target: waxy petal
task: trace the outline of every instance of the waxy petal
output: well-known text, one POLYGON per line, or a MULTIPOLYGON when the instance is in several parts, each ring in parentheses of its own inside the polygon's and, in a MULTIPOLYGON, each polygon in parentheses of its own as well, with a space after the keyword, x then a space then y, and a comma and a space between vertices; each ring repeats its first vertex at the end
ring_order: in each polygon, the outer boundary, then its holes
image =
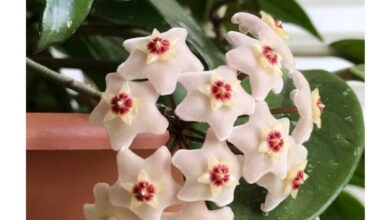
POLYGON ((139 218, 127 208, 117 207, 112 205, 109 200, 109 185, 105 183, 97 183, 94 188, 95 204, 85 204, 83 208, 84 210, 84 215, 86 220, 103 220, 101 219, 107 220, 114 216, 116 220, 139 220, 139 218))
POLYGON ((225 207, 220 209, 214 210, 209 210, 206 205, 205 202, 201 201, 200 202, 196 202, 186 203, 183 204, 180 210, 174 213, 164 213, 162 219, 163 220, 184 220, 182 219, 189 220, 232 220, 234 219, 234 215, 230 207, 225 207))
POLYGON ((125 80, 117 73, 111 73, 106 76, 107 87, 105 93, 106 94, 116 95, 122 87, 125 82, 129 84, 131 96, 136 97, 139 102, 137 113, 131 120, 131 124, 130 125, 124 122, 120 116, 112 120, 105 121, 106 114, 110 111, 110 106, 106 100, 102 99, 92 112, 89 118, 91 124, 103 126, 108 130, 112 147, 114 150, 118 150, 124 147, 129 147, 136 135, 140 133, 146 133, 161 134, 165 132, 168 126, 168 121, 159 111, 156 106, 158 95, 151 84, 148 82, 129 82, 125 80))
POLYGON ((195 150, 180 150, 176 152, 172 159, 172 163, 183 173, 186 178, 183 188, 178 192, 178 198, 183 201, 190 202, 207 200, 215 202, 219 206, 225 206, 233 201, 234 191, 238 183, 222 185, 218 194, 214 196, 210 186, 214 183, 207 184, 197 180, 207 172, 210 159, 212 157, 219 161, 229 164, 229 176, 233 177, 236 180, 240 179, 241 173, 241 166, 240 157, 232 153, 225 142, 219 142, 213 131, 209 129, 206 136, 206 139, 202 148, 195 150))
POLYGON ((235 103, 230 106, 224 106, 217 109, 213 109, 210 102, 210 97, 204 94, 200 89, 210 85, 213 73, 218 73, 221 79, 229 83, 235 83, 237 80, 236 72, 228 67, 226 66, 221 66, 214 70, 202 72, 190 72, 180 77, 180 83, 184 86, 187 91, 187 95, 181 103, 177 107, 175 112, 182 120, 189 121, 207 122, 216 133, 219 140, 225 140, 231 133, 235 121, 239 115, 243 115, 252 114, 254 110, 254 99, 239 85, 234 86, 235 88, 232 98, 235 103))
POLYGON ((312 110, 312 102, 310 86, 308 82, 301 72, 295 70, 291 75, 294 85, 297 88, 291 92, 290 97, 294 104, 297 108, 300 117, 293 131, 292 132, 292 136, 297 144, 301 144, 307 141, 310 137, 311 133, 313 129, 312 110))
POLYGON ((285 118, 278 120, 274 118, 269 109, 267 104, 263 101, 257 101, 255 112, 249 118, 248 123, 238 126, 234 128, 232 134, 228 139, 228 141, 235 145, 240 150, 244 153, 243 176, 248 183, 254 183, 256 182, 267 173, 271 173, 275 174, 281 178, 285 177, 287 173, 287 163, 288 147, 291 141, 288 135, 289 129, 289 120, 285 118), (259 147, 262 142, 261 137, 262 130, 265 127, 273 128, 281 125, 282 127, 281 134, 284 141, 285 142, 283 148, 279 153, 279 157, 276 161, 271 157, 259 151, 259 147))
POLYGON ((128 149, 122 149, 117 153, 118 176, 119 176, 117 181, 110 190, 110 199, 113 205, 130 208, 141 220, 160 220, 163 210, 167 207, 179 203, 176 196, 180 186, 173 180, 171 173, 171 155, 168 149, 164 146, 162 146, 152 155, 145 159, 141 158, 128 149), (132 204, 132 198, 134 199, 133 191, 129 191, 125 186, 124 188, 125 183, 136 183, 139 178, 149 180, 156 190, 153 199, 149 202, 141 203, 143 202, 137 202, 140 204, 132 204), (145 175, 141 173, 145 171, 145 175))
POLYGON ((255 57, 253 46, 253 44, 250 46, 242 46, 235 49, 229 51, 226 55, 226 61, 229 66, 242 72, 248 74, 252 91, 252 95, 258 100, 264 100, 268 94, 271 90, 276 94, 280 93, 283 87, 283 78, 279 75, 270 74, 265 70, 263 68, 259 62, 255 57))
POLYGON ((204 69, 203 65, 199 60, 190 50, 186 44, 187 31, 183 28, 173 28, 161 34, 161 37, 167 39, 174 41, 174 45, 170 45, 175 52, 169 56, 169 59, 159 60, 148 64, 146 61, 148 56, 145 52, 137 48, 138 45, 144 44, 150 40, 150 37, 136 38, 127 40, 124 42, 124 46, 130 54, 129 58, 118 67, 117 71, 127 80, 147 78, 152 84, 160 95, 172 94, 176 87, 176 83, 178 78, 181 73, 191 71, 200 71, 204 69))
POLYGON ((238 24, 240 32, 245 33, 250 33, 254 36, 260 40, 266 40, 277 52, 281 54, 283 58, 282 63, 284 67, 291 71, 294 70, 295 66, 293 55, 286 42, 266 23, 258 17, 252 14, 243 12, 239 12, 234 15, 231 20, 233 24, 238 24))
MULTIPOLYGON (((286 194, 286 184, 285 179, 280 178, 275 175, 271 173, 268 173, 260 179, 257 183, 258 185, 263 187, 267 189, 268 193, 265 202, 261 205, 261 209, 265 212, 269 212, 275 208, 291 194, 286 194)), ((289 170, 295 166, 306 161, 307 157, 307 151, 305 147, 301 145, 297 145, 293 144, 289 151, 288 156, 288 162, 287 160, 289 170)))
POLYGON ((263 11, 260 11, 261 19, 271 27, 279 36, 285 40, 287 40, 289 39, 289 35, 288 35, 287 31, 284 30, 282 25, 282 21, 278 20, 276 20, 270 15, 263 11))

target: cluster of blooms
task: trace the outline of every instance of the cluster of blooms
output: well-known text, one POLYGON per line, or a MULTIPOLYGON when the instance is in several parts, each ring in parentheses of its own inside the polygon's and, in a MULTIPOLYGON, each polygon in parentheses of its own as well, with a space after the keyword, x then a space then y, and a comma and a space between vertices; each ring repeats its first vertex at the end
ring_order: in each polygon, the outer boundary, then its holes
POLYGON ((118 67, 117 73, 108 74, 106 78, 107 87, 102 99, 90 116, 91 123, 103 126, 108 130, 113 149, 117 151, 118 181, 111 186, 103 183, 97 183, 94 190, 95 204, 88 204, 84 206, 86 220, 121 220, 138 219, 142 220, 211 219, 234 219, 233 213, 229 207, 223 207, 233 202, 235 190, 242 176, 250 184, 254 183, 269 190, 261 209, 266 212, 270 211, 290 195, 295 198, 300 187, 308 177, 304 172, 307 162, 307 150, 302 144, 309 139, 314 123, 320 128, 321 122, 320 116, 324 107, 317 89, 311 92, 309 84, 301 73, 294 68, 293 56, 284 40, 289 36, 283 29, 281 22, 264 13, 261 18, 247 13, 237 13, 232 18, 232 22, 238 25, 240 32, 227 32, 227 39, 233 48, 226 55, 226 65, 206 72, 200 61, 194 56, 185 43, 187 32, 184 28, 173 28, 163 34, 154 29, 152 36, 126 40, 123 45, 130 54, 129 58, 118 67), (150 157, 143 159, 128 149, 136 135, 143 132, 158 134, 165 132, 169 123, 156 107, 156 102, 159 95, 166 95, 174 92, 178 81, 187 89, 187 95, 175 110, 175 114, 183 121, 207 122, 210 126, 202 148, 195 150, 181 149, 172 156, 166 146, 162 146, 150 157), (283 89, 283 71, 291 78, 295 87, 290 96, 299 113, 300 117, 290 134, 290 120, 286 118, 277 119, 272 115, 268 106, 264 99, 271 90, 277 94, 283 89), (237 71, 248 74, 252 91, 249 95, 242 87, 237 77, 237 71), (180 170, 185 177, 185 185, 179 186, 173 179, 171 173, 172 164, 180 170), (249 121, 242 125, 234 127, 234 123, 239 115, 249 115, 249 121), (207 209, 204 201, 212 201, 222 209, 212 211, 207 209), (244 155, 235 155, 227 145, 227 141, 236 146, 244 155), (167 208, 176 204, 181 204, 180 211, 171 213, 163 211, 167 208), (131 81, 144 78, 148 81, 131 81), (245 35, 249 32, 253 37, 245 35))

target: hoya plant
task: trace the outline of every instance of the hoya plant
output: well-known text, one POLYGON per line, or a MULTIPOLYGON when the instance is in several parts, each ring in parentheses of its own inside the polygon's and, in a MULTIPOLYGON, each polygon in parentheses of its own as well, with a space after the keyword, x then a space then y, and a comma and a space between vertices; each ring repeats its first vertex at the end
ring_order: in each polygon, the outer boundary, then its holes
MULTIPOLYGON (((85 220, 103 220, 250 219, 313 219, 321 215, 326 219, 333 219, 340 214, 334 207, 351 198, 344 192, 337 198, 352 177, 362 155, 364 146, 364 128, 361 107, 355 94, 343 79, 350 77, 364 78, 364 60, 359 60, 359 66, 334 74, 321 70, 300 71, 296 68, 293 54, 288 45, 289 34, 283 27, 282 19, 299 25, 319 39, 320 35, 295 0, 279 2, 263 0, 238 2, 234 1, 201 1, 177 2, 172 0, 126 1, 86 1, 49 2, 28 3, 28 52, 27 65, 29 73, 28 89, 37 95, 36 82, 43 78, 58 83, 77 92, 73 94, 44 80, 46 98, 55 102, 44 103, 40 100, 28 99, 30 111, 75 108, 81 112, 90 112, 89 120, 91 124, 104 127, 109 135, 111 148, 116 152, 118 179, 112 183, 97 183, 93 189, 95 202, 83 206, 85 220), (147 158, 140 157, 129 148, 136 136, 142 133, 161 135, 167 131, 171 134, 168 141, 147 158), (76 67, 82 70, 83 76, 92 86, 74 80, 54 70, 62 67, 76 67), (183 177, 183 182, 177 182, 172 175, 172 169, 177 169, 183 177), (209 19, 213 30, 199 26, 209 19), (192 14, 188 15, 184 7, 188 8, 192 14), (324 213, 336 198, 336 202, 324 213)), ((330 45, 338 55, 350 59, 360 59, 358 52, 346 52, 342 41, 330 45)))

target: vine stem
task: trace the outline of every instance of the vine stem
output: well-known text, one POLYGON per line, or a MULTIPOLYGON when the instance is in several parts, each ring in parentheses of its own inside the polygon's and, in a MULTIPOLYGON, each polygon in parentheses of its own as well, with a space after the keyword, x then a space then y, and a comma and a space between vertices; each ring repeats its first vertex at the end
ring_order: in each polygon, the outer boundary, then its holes
POLYGON ((29 58, 26 58, 26 62, 27 68, 33 69, 35 73, 52 81, 62 85, 68 88, 97 100, 101 100, 102 93, 99 91, 87 85, 82 83, 75 80, 70 77, 65 76, 38 63, 34 61, 29 58))
POLYGON ((35 56, 31 58, 36 62, 49 68, 57 69, 58 68, 76 68, 84 70, 90 70, 102 72, 112 72, 116 70, 117 66, 121 65, 120 64, 119 62, 109 61, 101 61, 89 59, 81 58, 61 58, 61 59, 49 57, 35 56))
POLYGON ((272 109, 270 110, 272 114, 279 114, 290 113, 294 113, 298 112, 297 108, 294 106, 291 107, 281 108, 276 109, 272 109))

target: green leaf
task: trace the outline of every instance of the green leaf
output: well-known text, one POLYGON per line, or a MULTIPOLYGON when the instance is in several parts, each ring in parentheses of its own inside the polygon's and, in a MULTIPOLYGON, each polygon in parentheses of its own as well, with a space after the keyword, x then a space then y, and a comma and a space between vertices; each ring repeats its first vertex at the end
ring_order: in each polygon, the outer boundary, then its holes
POLYGON ((276 17, 284 22, 293 23, 303 28, 317 38, 322 41, 323 40, 321 36, 311 21, 309 17, 303 9, 298 3, 297 1, 293 0, 281 0, 277 1, 273 0, 257 0, 258 4, 260 4, 260 8, 265 11, 276 17))
POLYGON ((64 1, 58 0, 47 0, 45 8, 42 17, 40 27, 39 38, 37 44, 36 51, 41 51, 51 45, 58 42, 62 42, 74 33, 84 20, 88 14, 93 1, 91 0, 68 0, 64 1))
MULTIPOLYGON (((72 58, 83 58, 81 59, 89 58, 97 60, 114 61, 121 62, 126 59, 129 55, 127 51, 123 48, 122 43, 124 39, 117 37, 104 37, 100 36, 78 37, 74 36, 65 42, 60 45, 54 47, 67 55, 72 58)), ((83 71, 98 87, 100 90, 104 90, 105 86, 105 77, 108 72, 83 71)), ((112 72, 116 71, 116 69, 111 69, 112 72)))
POLYGON ((95 17, 112 23, 118 25, 125 25, 140 28, 147 30, 151 32, 155 27, 161 30, 169 28, 169 26, 164 20, 155 8, 147 1, 143 0, 121 1, 103 0, 95 1, 95 2, 91 11, 91 15, 95 16, 95 17))
POLYGON ((357 77, 363 80, 365 80, 365 64, 359 64, 361 65, 357 65, 353 67, 350 69, 351 73, 355 75, 357 77))
POLYGON ((365 187, 365 173, 364 158, 362 158, 358 165, 358 166, 350 182, 348 183, 350 184, 362 187, 365 187))
POLYGON ((257 15, 259 15, 260 8, 258 2, 256 1, 245 0, 243 1, 234 1, 228 4, 227 5, 226 13, 225 13, 224 17, 228 19, 228 21, 223 23, 227 31, 239 31, 238 29, 238 25, 234 24, 230 22, 230 18, 236 13, 242 11, 250 13, 257 15))
POLYGON ((182 6, 179 5, 176 1, 172 0, 149 0, 157 9, 164 18, 168 24, 173 27, 182 27, 187 29, 188 33, 188 41, 194 48, 202 57, 207 64, 210 70, 218 66, 224 63, 224 55, 216 46, 211 40, 206 37, 201 28, 192 17, 187 14, 182 6))
POLYGON ((348 60, 354 63, 359 64, 364 63, 365 61, 365 41, 361 39, 345 39, 347 40, 342 40, 331 43, 329 46, 333 51, 335 55, 348 60))
POLYGON ((335 72, 338 76, 346 81, 350 80, 354 80, 365 81, 365 64, 361 64, 348 68, 343 69, 335 72))
POLYGON ((361 202, 357 200, 354 196, 345 191, 343 191, 330 207, 320 216, 321 220, 364 220, 364 215, 365 209, 361 202))
MULTIPOLYGON (((267 219, 272 220, 277 219, 300 220, 306 219, 310 220, 320 215, 332 202, 338 195, 351 178, 357 166, 363 150, 364 144, 364 128, 362 112, 358 99, 349 86, 342 80, 333 74, 319 70, 312 70, 304 73, 312 88, 319 88, 322 100, 326 106, 322 116, 322 128, 314 130, 310 140, 305 145, 309 151, 307 172, 310 177, 302 186, 295 200, 290 197, 282 203, 275 209, 266 215, 261 213, 260 208, 260 204, 264 200, 265 190, 255 185, 250 185, 242 181, 236 190, 235 195, 235 200, 231 205, 234 212, 236 220, 259 219, 267 219)), ((267 98, 267 102, 270 104, 271 108, 286 107, 292 105, 288 95, 293 87, 291 82, 286 80, 285 88, 279 96, 272 95, 267 98)))
POLYGON ((178 0, 178 4, 179 2, 183 7, 187 9, 187 8, 191 10, 191 14, 199 21, 201 21, 208 17, 208 9, 207 11, 209 0, 178 0))

